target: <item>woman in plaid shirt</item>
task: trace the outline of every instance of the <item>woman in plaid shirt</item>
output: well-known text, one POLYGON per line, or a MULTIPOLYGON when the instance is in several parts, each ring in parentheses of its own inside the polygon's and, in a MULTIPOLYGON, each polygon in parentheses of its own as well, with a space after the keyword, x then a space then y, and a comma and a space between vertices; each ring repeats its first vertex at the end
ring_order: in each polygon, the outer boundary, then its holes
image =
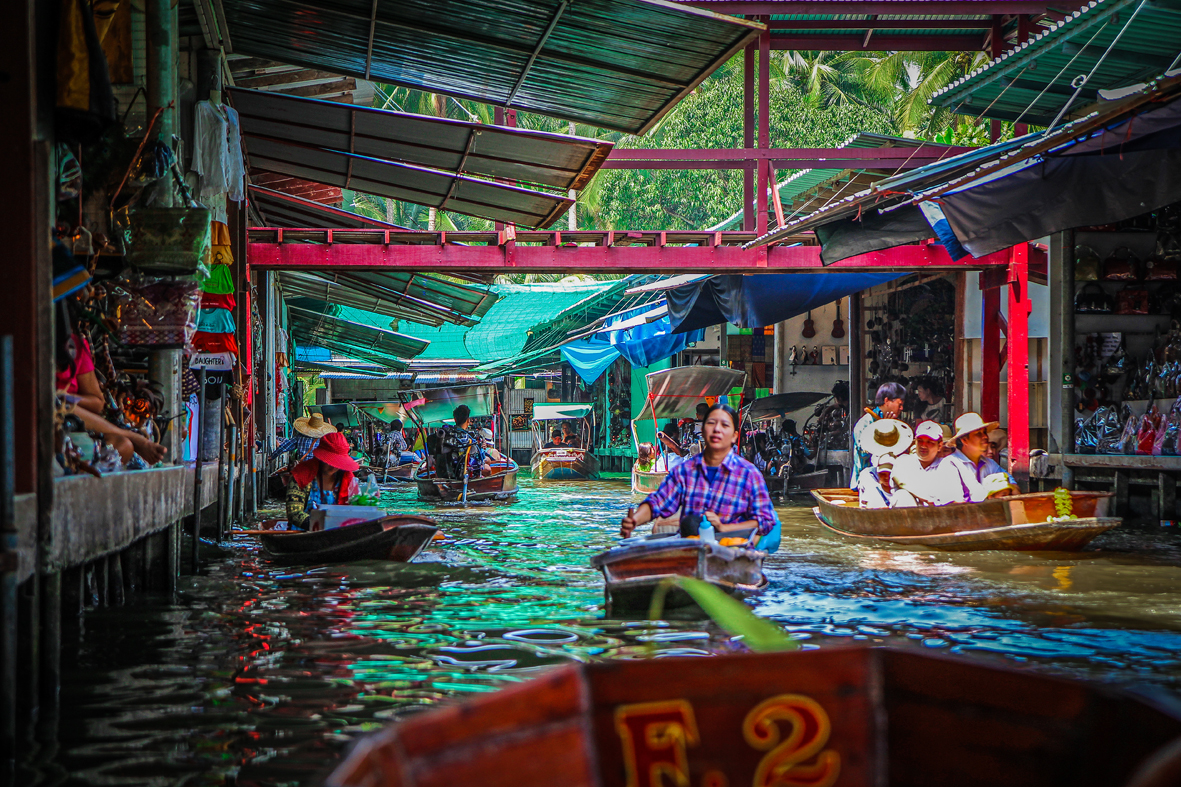
POLYGON ((727 405, 719 403, 709 408, 703 427, 704 450, 673 468, 659 488, 644 501, 635 512, 622 520, 621 536, 629 537, 636 527, 659 517, 668 517, 680 510, 683 517, 696 515, 708 521, 719 535, 726 532, 754 530, 760 537, 770 532, 775 523, 774 513, 765 481, 760 471, 732 450, 737 441, 737 412, 727 405))

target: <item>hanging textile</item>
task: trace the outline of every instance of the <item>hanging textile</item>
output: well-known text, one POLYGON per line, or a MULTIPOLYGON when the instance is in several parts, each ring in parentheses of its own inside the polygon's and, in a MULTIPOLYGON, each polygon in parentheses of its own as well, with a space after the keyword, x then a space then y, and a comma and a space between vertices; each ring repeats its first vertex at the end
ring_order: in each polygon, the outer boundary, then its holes
POLYGON ((245 175, 238 114, 232 107, 214 104, 209 101, 200 101, 195 104, 194 130, 195 140, 192 165, 193 169, 201 177, 198 194, 202 199, 225 193, 231 201, 242 201, 244 197, 244 179, 245 175))
POLYGON ((578 340, 562 346, 560 350, 562 359, 568 363, 588 385, 592 384, 619 358, 621 353, 615 346, 604 340, 592 338, 578 340))

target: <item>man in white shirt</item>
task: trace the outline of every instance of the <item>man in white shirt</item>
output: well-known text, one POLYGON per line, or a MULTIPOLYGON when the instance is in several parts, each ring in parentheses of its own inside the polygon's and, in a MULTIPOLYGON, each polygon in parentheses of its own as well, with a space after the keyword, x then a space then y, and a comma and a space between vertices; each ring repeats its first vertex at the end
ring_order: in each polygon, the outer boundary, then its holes
POLYGON ((981 502, 989 497, 1009 495, 1017 489, 1012 479, 1000 465, 985 455, 988 448, 988 432, 998 426, 997 422, 984 422, 979 414, 968 412, 956 419, 954 439, 958 450, 941 460, 936 473, 940 497, 939 504, 962 502, 981 502))
POLYGON ((937 422, 928 420, 919 424, 915 432, 915 447, 913 451, 899 457, 894 464, 892 476, 893 491, 892 498, 892 507, 910 507, 935 504, 940 497, 936 480, 936 472, 942 460, 940 454, 944 444, 943 430, 937 422))

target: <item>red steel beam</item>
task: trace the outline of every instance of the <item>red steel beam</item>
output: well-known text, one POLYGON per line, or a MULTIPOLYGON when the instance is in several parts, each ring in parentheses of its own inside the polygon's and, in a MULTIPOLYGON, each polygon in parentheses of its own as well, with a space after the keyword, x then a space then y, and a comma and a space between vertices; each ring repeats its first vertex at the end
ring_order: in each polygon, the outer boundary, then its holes
MULTIPOLYGON (((902 246, 854 257, 828 266, 821 265, 818 246, 775 246, 745 251, 738 245, 667 246, 575 246, 506 244, 502 245, 399 244, 396 231, 388 235, 395 243, 338 242, 351 236, 349 231, 333 231, 334 243, 305 243, 311 231, 255 229, 247 251, 250 267, 258 269, 323 270, 342 268, 357 270, 383 270, 410 269, 425 272, 496 272, 721 273, 916 270, 930 271, 986 269, 1010 264, 1008 250, 964 263, 953 262, 942 247, 932 244, 902 246), (298 242, 282 242, 283 236, 301 235, 298 242)), ((1030 257, 1045 253, 1034 250, 1030 257)))
POLYGON ((772 50, 835 51, 978 51, 985 48, 987 34, 943 35, 873 35, 867 42, 862 34, 844 35, 771 35, 772 50))
POLYGON ((1008 272, 1008 329, 1007 344, 1008 376, 1008 425, 1010 471, 1024 492, 1028 490, 1030 440, 1028 319, 1031 312, 1031 304, 1028 291, 1029 271, 1028 245, 1013 247, 1008 272))
POLYGON ((706 149, 613 149, 608 156, 606 163, 625 161, 752 161, 765 160, 780 161, 785 160, 818 161, 838 159, 846 163, 856 164, 860 160, 892 160, 899 163, 914 158, 937 160, 975 149, 970 147, 949 146, 930 143, 925 145, 912 147, 860 148, 784 148, 748 149, 738 148, 706 149))
POLYGON ((998 14, 1008 15, 1045 13, 1050 7, 1047 2, 1028 2, 1024 0, 673 0, 680 3, 723 14, 738 15, 831 14, 837 15, 854 14, 882 15, 971 16, 998 14))
POLYGON ((850 20, 845 19, 817 20, 774 20, 768 23, 771 31, 784 30, 893 30, 897 29, 916 30, 920 29, 939 30, 990 29, 992 25, 991 19, 961 19, 886 20, 876 19, 850 20))

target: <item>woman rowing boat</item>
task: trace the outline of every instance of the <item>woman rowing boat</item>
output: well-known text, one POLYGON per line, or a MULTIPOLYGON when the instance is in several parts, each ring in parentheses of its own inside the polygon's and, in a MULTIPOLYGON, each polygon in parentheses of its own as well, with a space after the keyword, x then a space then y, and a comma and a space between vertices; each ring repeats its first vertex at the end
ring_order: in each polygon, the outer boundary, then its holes
POLYGON ((757 468, 732 450, 738 438, 736 410, 719 402, 708 409, 704 424, 704 450, 673 468, 658 489, 646 498, 636 511, 622 519, 621 536, 629 537, 638 525, 642 525, 657 517, 669 517, 681 510, 682 535, 693 535, 691 523, 707 521, 718 534, 743 535, 753 532, 760 536, 767 535, 775 525, 775 517, 765 480, 757 468))

